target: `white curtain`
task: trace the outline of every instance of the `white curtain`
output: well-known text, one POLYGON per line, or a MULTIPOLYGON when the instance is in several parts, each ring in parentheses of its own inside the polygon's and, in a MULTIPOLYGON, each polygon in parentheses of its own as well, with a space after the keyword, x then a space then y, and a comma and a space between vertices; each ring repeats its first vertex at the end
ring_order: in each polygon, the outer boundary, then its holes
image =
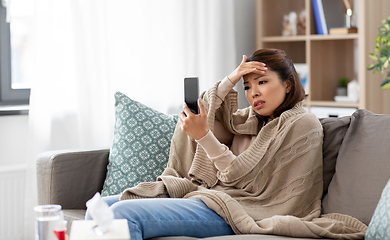
POLYGON ((199 76, 201 90, 205 90, 236 68, 234 25, 233 0, 74 0, 63 1, 57 0, 36 0, 35 42, 34 46, 35 60, 35 71, 30 102, 30 126, 31 156, 28 162, 24 232, 25 239, 34 239, 34 217, 33 206, 37 205, 35 162, 36 157, 40 152, 57 149, 110 147, 113 133, 114 117, 114 91, 121 91, 130 97, 164 113, 179 113, 183 102, 183 79, 187 76, 199 76))

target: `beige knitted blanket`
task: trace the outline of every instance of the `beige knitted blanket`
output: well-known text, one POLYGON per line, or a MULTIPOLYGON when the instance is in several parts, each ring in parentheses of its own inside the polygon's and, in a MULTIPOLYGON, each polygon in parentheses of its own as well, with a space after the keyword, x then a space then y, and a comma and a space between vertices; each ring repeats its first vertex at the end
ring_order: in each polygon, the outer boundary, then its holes
POLYGON ((227 130, 235 134, 250 134, 258 136, 252 145, 235 159, 225 172, 218 171, 209 159, 203 148, 181 131, 179 126, 177 126, 172 140, 168 165, 163 174, 154 182, 142 183, 135 187, 127 189, 121 194, 121 200, 139 198, 169 197, 174 198, 195 198, 203 200, 207 205, 226 220, 236 234, 270 234, 299 237, 353 239, 363 239, 367 226, 352 217, 339 214, 330 214, 321 216, 322 176, 322 143, 323 131, 320 123, 314 115, 306 113, 301 102, 261 128, 258 121, 249 108, 242 110, 237 110, 237 93, 233 90, 227 95, 219 109, 214 109, 218 84, 213 88, 202 95, 208 115, 209 128, 213 131, 216 118, 224 125, 227 130))

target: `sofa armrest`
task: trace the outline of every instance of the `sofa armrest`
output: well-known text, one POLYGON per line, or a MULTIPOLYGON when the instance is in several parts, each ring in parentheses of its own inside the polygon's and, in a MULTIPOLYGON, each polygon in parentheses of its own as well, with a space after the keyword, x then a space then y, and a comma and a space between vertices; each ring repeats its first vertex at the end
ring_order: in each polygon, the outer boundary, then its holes
POLYGON ((63 209, 86 209, 86 202, 97 192, 102 190, 104 181, 106 176, 108 161, 109 149, 101 149, 97 150, 69 150, 45 152, 39 155, 36 162, 38 200, 38 204, 57 204, 61 205, 63 209))

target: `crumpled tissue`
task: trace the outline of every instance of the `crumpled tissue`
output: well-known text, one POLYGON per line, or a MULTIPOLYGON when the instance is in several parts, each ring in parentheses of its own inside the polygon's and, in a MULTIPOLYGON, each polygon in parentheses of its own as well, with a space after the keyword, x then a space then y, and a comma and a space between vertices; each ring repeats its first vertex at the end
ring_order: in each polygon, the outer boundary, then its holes
POLYGON ((94 197, 87 201, 86 205, 88 209, 90 215, 97 225, 93 228, 94 233, 99 236, 106 234, 110 226, 114 219, 114 215, 113 211, 109 208, 108 204, 103 200, 102 199, 99 193, 97 192, 94 196, 94 197))

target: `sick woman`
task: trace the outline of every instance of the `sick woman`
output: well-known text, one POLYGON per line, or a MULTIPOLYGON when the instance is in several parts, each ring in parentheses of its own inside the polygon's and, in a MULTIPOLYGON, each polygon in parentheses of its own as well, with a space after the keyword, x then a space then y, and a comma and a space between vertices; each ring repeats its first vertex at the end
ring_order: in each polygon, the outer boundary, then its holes
MULTIPOLYGON (((322 149, 323 131, 320 121, 312 114, 305 111, 303 104, 306 95, 293 64, 284 51, 276 49, 259 49, 248 58, 244 55, 238 67, 224 79, 202 94, 198 102, 200 114, 193 114, 185 104, 171 142, 170 156, 167 167, 156 182, 146 182, 125 190, 120 196, 103 197, 118 219, 127 219, 132 240, 137 240, 168 236, 186 236, 200 238, 237 234, 273 234, 297 237, 359 238, 363 235, 360 230, 348 226, 349 218, 341 215, 321 216, 322 178, 322 149), (232 88, 236 86, 244 88, 249 107, 238 110, 237 92, 232 88)), ((87 212, 86 218, 91 219, 87 212)))

